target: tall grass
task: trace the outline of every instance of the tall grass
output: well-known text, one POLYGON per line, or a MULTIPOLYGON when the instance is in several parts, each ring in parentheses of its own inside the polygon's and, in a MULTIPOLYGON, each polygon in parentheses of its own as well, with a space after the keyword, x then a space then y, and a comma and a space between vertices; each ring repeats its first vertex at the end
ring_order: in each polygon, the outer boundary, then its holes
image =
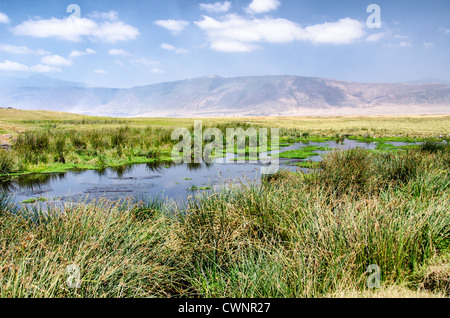
POLYGON ((372 152, 368 150, 360 149, 354 149, 346 151, 337 151, 329 153, 319 165, 318 172, 307 177, 311 184, 321 184, 328 191, 338 196, 348 194, 363 195, 377 193, 381 190, 389 188, 397 189, 409 183, 414 184, 418 179, 438 177, 441 181, 435 180, 437 184, 443 184, 442 190, 448 190, 448 186, 450 161, 450 147, 446 146, 439 153, 427 151, 423 149, 417 150, 410 150, 399 152, 372 152))
POLYGON ((123 205, 106 202, 100 202, 94 205, 74 207, 64 212, 53 210, 49 218, 43 214, 32 221, 26 214, 2 216, 0 224, 1 237, 0 242, 1 258, 0 295, 4 297, 167 297, 183 288, 177 286, 175 273, 177 269, 170 266, 164 246, 167 233, 167 225, 160 216, 155 216, 149 221, 143 222, 136 218, 130 209, 126 209, 123 205), (68 278, 67 267, 74 264, 81 268, 82 285, 81 289, 70 289, 66 282, 68 278))
POLYGON ((5 175, 8 174, 12 173, 14 169, 14 161, 11 155, 6 151, 2 149, 0 149, 0 175, 5 174, 5 175))
POLYGON ((387 155, 356 151, 329 154, 313 177, 283 171, 261 183, 232 188, 190 199, 184 206, 170 205, 162 200, 134 203, 118 203, 102 202, 76 206, 67 206, 63 212, 54 207, 47 216, 41 214, 31 221, 26 212, 3 213, 0 218, 0 297, 302 297, 320 297, 343 294, 347 291, 368 292, 366 267, 373 263, 381 267, 382 287, 389 289, 393 286, 408 286, 412 291, 424 286, 446 294, 445 280, 431 284, 424 268, 435 259, 450 254, 449 174, 448 148, 441 152, 432 153, 425 151, 401 152, 387 155), (73 264, 80 265, 82 285, 80 289, 69 289, 66 284, 67 266, 73 264))
POLYGON ((63 130, 51 129, 28 131, 18 136, 12 150, 7 156, 4 152, 0 152, 0 175, 5 174, 35 171, 53 167, 59 164, 83 165, 92 168, 131 163, 160 158, 163 152, 169 153, 172 145, 171 136, 172 129, 167 128, 149 127, 141 129, 124 126, 117 128, 109 128, 86 130, 63 130))

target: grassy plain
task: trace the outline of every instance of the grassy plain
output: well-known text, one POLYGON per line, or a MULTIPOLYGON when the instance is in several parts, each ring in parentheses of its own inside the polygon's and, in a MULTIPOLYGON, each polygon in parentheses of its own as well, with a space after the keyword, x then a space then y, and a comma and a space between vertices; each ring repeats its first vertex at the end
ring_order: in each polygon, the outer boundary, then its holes
MULTIPOLYGON (((219 118, 195 118, 195 120, 202 120, 207 126, 214 126, 231 123, 245 123, 249 125, 274 128, 291 129, 298 131, 307 132, 311 135, 318 135, 333 136, 337 134, 368 135, 375 137, 391 137, 395 136, 421 138, 438 136, 449 132, 450 115, 435 116, 376 116, 320 117, 241 117, 219 118)), ((22 132, 26 130, 33 130, 56 125, 57 129, 78 129, 85 130, 95 128, 115 128, 125 125, 140 128, 150 126, 179 127, 192 127, 194 118, 125 118, 93 117, 59 112, 41 111, 29 111, 0 109, 0 128, 5 134, 22 132)))
MULTIPOLYGON (((280 172, 266 179, 259 185, 244 185, 191 199, 183 206, 157 199, 146 202, 100 202, 67 206, 63 212, 56 206, 46 215, 33 208, 19 210, 5 193, 0 195, 0 297, 290 297, 450 297, 450 148, 441 144, 428 142, 414 150, 394 151, 383 145, 378 151, 356 150, 329 153, 311 174, 280 172), (381 268, 382 286, 377 290, 368 290, 366 269, 372 263, 381 268), (81 288, 69 289, 67 283, 67 267, 74 263, 80 267, 81 288)), ((167 138, 174 127, 193 127, 193 119, 129 119, 99 118, 58 113, 0 110, 0 129, 18 139, 9 156, 14 168, 26 159, 23 169, 35 169, 41 164, 49 170, 54 163, 64 169, 77 160, 92 165, 117 163, 136 159, 159 161, 171 144, 167 138)), ((256 127, 281 128, 281 142, 318 141, 346 137, 380 142, 433 139, 448 140, 450 116, 406 117, 240 118, 202 119, 205 127, 256 127)))
MULTIPOLYGON (((171 132, 178 127, 193 129, 195 119, 151 118, 122 118, 94 117, 57 112, 37 111, 26 111, 11 109, 0 109, 0 143, 14 143, 13 151, 8 155, 4 152, 0 152, 0 175, 12 175, 32 173, 44 173, 61 172, 71 169, 100 169, 113 166, 171 160, 170 152, 175 143, 171 139, 171 132)), ((280 117, 268 118, 264 117, 234 118, 199 118, 195 120, 202 120, 204 128, 214 127, 221 129, 225 133, 226 128, 280 128, 280 143, 287 144, 300 141, 304 142, 315 141, 319 142, 335 139, 352 138, 362 141, 376 141, 386 148, 385 141, 421 141, 426 138, 449 139, 450 116, 414 116, 406 117, 392 116, 386 117, 375 116, 371 117, 280 117)))

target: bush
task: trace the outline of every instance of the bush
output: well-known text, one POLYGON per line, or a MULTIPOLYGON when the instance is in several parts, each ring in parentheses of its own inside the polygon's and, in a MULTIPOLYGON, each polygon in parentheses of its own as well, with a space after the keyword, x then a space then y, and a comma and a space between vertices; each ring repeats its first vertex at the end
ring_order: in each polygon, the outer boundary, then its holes
POLYGON ((433 141, 425 141, 424 143, 420 145, 419 149, 422 151, 428 152, 430 153, 443 152, 447 150, 448 150, 449 146, 446 144, 433 141))

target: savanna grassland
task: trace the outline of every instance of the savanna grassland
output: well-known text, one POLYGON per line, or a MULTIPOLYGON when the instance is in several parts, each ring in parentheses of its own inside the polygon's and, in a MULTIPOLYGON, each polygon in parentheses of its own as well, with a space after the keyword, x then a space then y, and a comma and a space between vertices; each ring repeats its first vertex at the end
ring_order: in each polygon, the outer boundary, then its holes
MULTIPOLYGON (((18 209, 6 193, 0 195, 0 297, 246 297, 250 298, 321 297, 449 297, 450 288, 450 149, 448 145, 450 116, 424 116, 417 117, 234 118, 203 119, 204 127, 259 127, 280 128, 280 142, 339 140, 343 138, 377 141, 380 148, 374 151, 359 149, 329 152, 308 174, 283 171, 266 178, 259 184, 243 185, 191 198, 183 206, 157 199, 146 202, 110 202, 103 200, 93 203, 51 208, 46 214, 32 208, 18 209), (81 269, 81 289, 68 289, 66 267, 76 263, 81 269), (382 280, 380 289, 368 289, 366 268, 372 264, 380 266, 382 280), (399 150, 386 146, 386 141, 423 141, 422 145, 399 150)), ((193 119, 131 119, 99 118, 57 113, 0 110, 0 129, 3 135, 11 134, 12 151, 0 151, 2 175, 115 165, 150 160, 165 160, 173 144, 170 135, 174 127, 193 128, 193 119)))
MULTIPOLYGON (((24 111, 12 109, 0 109, 0 143, 15 143, 10 153, 0 152, 0 175, 17 175, 21 174, 62 172, 71 169, 99 169, 136 163, 143 163, 159 161, 171 161, 171 150, 176 142, 171 140, 171 135, 174 129, 179 127, 193 129, 195 119, 139 118, 117 118, 93 117, 64 113, 40 111, 24 111)), ((212 127, 221 129, 225 133, 226 128, 280 128, 280 143, 285 145, 300 141, 306 142, 313 141, 340 140, 345 137, 368 141, 422 141, 426 139, 442 140, 450 138, 449 131, 450 116, 437 116, 385 117, 376 116, 372 117, 288 117, 266 118, 251 117, 247 118, 200 118, 195 120, 202 120, 204 129, 212 127)))

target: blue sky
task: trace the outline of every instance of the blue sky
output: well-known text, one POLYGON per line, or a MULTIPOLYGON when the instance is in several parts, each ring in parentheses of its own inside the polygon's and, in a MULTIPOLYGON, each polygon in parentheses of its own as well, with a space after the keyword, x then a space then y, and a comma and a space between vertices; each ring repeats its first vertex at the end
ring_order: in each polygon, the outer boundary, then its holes
POLYGON ((446 0, 248 0, 211 1, 205 0, 92 0, 88 1, 36 0, 0 0, 0 76, 26 77, 35 74, 42 74, 59 79, 111 87, 127 87, 213 75, 227 77, 257 75, 293 75, 331 78, 340 80, 370 82, 402 82, 432 77, 450 81, 450 1, 446 0), (368 25, 367 20, 376 11, 366 12, 370 4, 379 5, 381 21, 379 26, 368 25), (81 10, 66 11, 71 3, 81 10))

